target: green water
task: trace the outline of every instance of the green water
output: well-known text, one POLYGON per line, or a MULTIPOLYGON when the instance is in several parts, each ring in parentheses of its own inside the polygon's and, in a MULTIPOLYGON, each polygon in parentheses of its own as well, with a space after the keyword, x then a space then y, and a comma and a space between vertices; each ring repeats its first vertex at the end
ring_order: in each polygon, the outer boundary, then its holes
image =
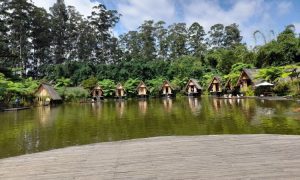
POLYGON ((300 104, 292 101, 272 101, 249 99, 232 100, 220 99, 216 99, 205 97, 197 99, 184 97, 171 100, 169 99, 153 99, 145 101, 131 100, 117 102, 113 101, 107 101, 96 104, 70 104, 60 105, 56 107, 41 107, 15 112, 0 112, 0 158, 1 158, 65 147, 92 143, 159 136, 182 135, 236 134, 256 134, 260 133, 275 134, 300 134, 300 113, 295 111, 300 107, 300 104))

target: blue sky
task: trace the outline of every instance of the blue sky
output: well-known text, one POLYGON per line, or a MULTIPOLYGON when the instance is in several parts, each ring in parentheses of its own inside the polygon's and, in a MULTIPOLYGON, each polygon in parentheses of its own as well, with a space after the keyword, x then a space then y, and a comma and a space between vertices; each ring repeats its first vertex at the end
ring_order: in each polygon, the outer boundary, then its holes
MULTIPOLYGON (((269 31, 273 30, 277 34, 284 29, 285 26, 289 24, 295 24, 297 33, 300 33, 300 0, 90 0, 65 0, 66 4, 75 6, 82 14, 87 15, 90 13, 92 6, 100 2, 106 5, 108 9, 114 9, 123 15, 113 32, 116 36, 121 34, 130 30, 136 30, 139 25, 145 20, 153 19, 157 21, 161 20, 165 21, 168 25, 175 22, 184 22, 188 25, 194 22, 197 22, 203 26, 204 26, 207 31, 212 24, 220 23, 227 25, 233 23, 239 24, 244 41, 248 43, 248 45, 253 45, 254 41, 252 35, 255 30, 259 30, 263 32, 268 40, 272 39, 272 35, 269 31)), ((56 0, 33 0, 36 5, 44 7, 48 9, 56 0)))

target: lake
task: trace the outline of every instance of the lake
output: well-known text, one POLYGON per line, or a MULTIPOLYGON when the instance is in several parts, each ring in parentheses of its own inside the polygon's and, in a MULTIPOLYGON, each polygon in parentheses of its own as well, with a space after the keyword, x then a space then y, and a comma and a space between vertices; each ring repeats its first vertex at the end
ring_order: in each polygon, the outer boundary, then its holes
POLYGON ((4 158, 14 156, 70 146, 102 142, 161 136, 192 135, 235 134, 300 134, 300 113, 295 111, 300 105, 299 103, 292 101, 274 101, 255 99, 219 99, 207 97, 197 98, 181 97, 183 98, 169 99, 131 100, 119 101, 107 100, 103 102, 92 104, 64 104, 53 107, 38 107, 17 112, 0 112, 0 158, 4 158))

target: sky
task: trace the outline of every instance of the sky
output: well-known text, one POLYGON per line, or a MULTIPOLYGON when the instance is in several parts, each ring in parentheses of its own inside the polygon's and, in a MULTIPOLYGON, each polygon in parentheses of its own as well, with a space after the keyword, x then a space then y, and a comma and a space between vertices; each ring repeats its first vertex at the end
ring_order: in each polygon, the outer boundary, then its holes
MULTIPOLYGON (((117 10, 122 15, 120 21, 114 29, 113 32, 115 36, 125 33, 130 30, 135 30, 146 20, 165 21, 169 25, 176 22, 185 22, 188 26, 195 22, 197 22, 204 27, 207 32, 212 25, 219 23, 226 25, 236 23, 239 25, 243 39, 249 46, 254 46, 253 31, 260 30, 265 34, 267 41, 273 38, 271 31, 275 31, 275 35, 279 33, 284 29, 286 25, 293 24, 296 26, 296 32, 300 34, 300 0, 65 0, 65 4, 75 6, 78 11, 85 16, 90 15, 92 7, 100 3, 104 4, 109 9, 117 10)), ((48 10, 56 0, 33 0, 34 4, 38 6, 43 7, 48 10)), ((262 43, 262 40, 258 40, 258 43, 262 43)))

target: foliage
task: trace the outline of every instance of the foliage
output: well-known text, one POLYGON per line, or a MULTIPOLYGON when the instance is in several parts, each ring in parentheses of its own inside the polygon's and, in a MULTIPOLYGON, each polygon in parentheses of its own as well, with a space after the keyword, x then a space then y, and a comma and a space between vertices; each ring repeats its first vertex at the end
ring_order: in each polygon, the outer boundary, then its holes
MULTIPOLYGON (((294 81, 299 77, 299 73, 293 70, 300 65, 290 65, 300 62, 300 39, 296 34, 294 29, 289 26, 270 41, 253 49, 242 43, 242 38, 238 24, 233 23, 229 25, 213 24, 207 32, 199 22, 193 22, 189 27, 184 23, 176 22, 166 27, 166 22, 161 21, 147 20, 140 25, 138 29, 121 34, 119 38, 112 35, 112 30, 120 19, 120 14, 115 10, 107 9, 105 5, 100 3, 94 7, 90 15, 86 17, 80 14, 74 6, 66 6, 63 0, 57 0, 50 9, 49 13, 45 9, 35 6, 32 1, 24 0, 7 0, 0 3, 0 72, 4 74, 1 78, 1 89, 0 96, 8 102, 11 97, 21 94, 30 94, 33 86, 23 84, 25 78, 33 77, 28 83, 36 83, 33 79, 47 81, 57 79, 56 87, 79 86, 82 82, 83 88, 92 89, 97 83, 97 79, 107 79, 102 82, 109 89, 106 93, 111 96, 114 90, 114 82, 124 82, 131 78, 132 82, 128 80, 129 94, 133 92, 134 80, 138 79, 146 81, 153 85, 151 93, 157 95, 154 91, 162 82, 157 80, 164 79, 173 80, 177 89, 186 78, 195 78, 200 80, 201 85, 206 86, 213 75, 219 75, 236 82, 240 69, 253 67, 262 68, 259 77, 275 83, 279 79, 288 77, 294 81)), ((258 33, 265 36, 258 30, 254 32, 254 36, 258 33)))
POLYGON ((151 96, 158 97, 162 86, 162 82, 164 81, 164 78, 160 77, 146 81, 147 86, 148 84, 149 91, 151 96))
POLYGON ((289 83, 285 82, 280 82, 276 84, 273 89, 274 93, 275 93, 280 96, 288 95, 290 92, 290 88, 289 83))
POLYGON ((230 79, 232 84, 236 84, 240 75, 241 71, 245 68, 253 68, 253 65, 252 64, 236 63, 231 66, 231 70, 229 74, 225 75, 224 74, 224 78, 226 81, 230 79))
POLYGON ((283 68, 281 67, 269 67, 271 68, 262 69, 261 68, 255 78, 259 79, 263 79, 265 80, 273 83, 278 81, 280 77, 281 78, 283 74, 283 68))
POLYGON ((129 78, 124 84, 124 86, 127 96, 132 97, 136 95, 136 89, 138 85, 140 82, 140 80, 136 79, 129 78))
POLYGON ((241 90, 242 93, 246 96, 254 96, 255 94, 255 92, 253 88, 251 87, 253 86, 250 86, 246 87, 242 89, 241 90))
POLYGON ((180 92, 186 85, 189 79, 189 78, 186 77, 181 79, 176 77, 170 82, 175 91, 176 91, 180 92))
POLYGON ((86 89, 90 90, 94 88, 97 84, 98 81, 97 78, 96 78, 92 76, 91 77, 83 81, 82 82, 82 86, 86 89))
POLYGON ((89 91, 81 87, 69 87, 64 90, 63 88, 58 88, 57 90, 60 95, 64 98, 64 101, 75 101, 82 98, 87 98, 89 95, 89 91))
POLYGON ((103 90, 104 96, 111 97, 114 95, 116 87, 116 85, 114 81, 109 79, 105 79, 101 81, 99 81, 99 85, 101 86, 103 90))

